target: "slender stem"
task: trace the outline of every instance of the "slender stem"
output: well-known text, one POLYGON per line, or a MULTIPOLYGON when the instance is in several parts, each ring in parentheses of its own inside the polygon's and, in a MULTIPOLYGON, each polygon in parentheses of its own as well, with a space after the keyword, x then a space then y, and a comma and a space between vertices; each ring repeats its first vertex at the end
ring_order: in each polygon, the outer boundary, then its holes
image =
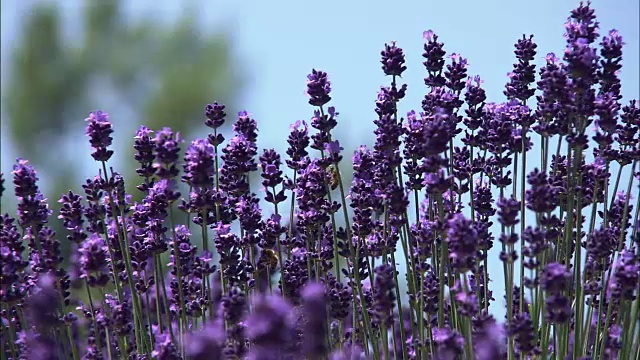
POLYGON ((71 347, 72 355, 74 360, 78 360, 79 358, 76 345, 74 340, 73 338, 73 334, 72 330, 71 325, 67 325, 66 328, 70 346, 71 347))

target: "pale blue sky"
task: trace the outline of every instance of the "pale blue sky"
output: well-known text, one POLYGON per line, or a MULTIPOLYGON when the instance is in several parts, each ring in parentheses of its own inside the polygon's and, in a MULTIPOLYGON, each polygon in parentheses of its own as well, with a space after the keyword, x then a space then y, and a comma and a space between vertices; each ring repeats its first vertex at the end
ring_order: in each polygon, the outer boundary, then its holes
MULTIPOLYGON (((326 0, 321 2, 299 1, 136 1, 125 2, 128 13, 133 17, 151 16, 168 22, 186 8, 195 10, 205 31, 211 31, 220 26, 228 27, 233 35, 235 49, 244 69, 248 70, 246 90, 239 103, 257 119, 260 130, 259 142, 261 147, 274 147, 282 152, 286 145, 284 140, 290 124, 299 119, 308 119, 313 113, 304 93, 306 76, 313 67, 328 72, 333 88, 331 104, 341 113, 337 135, 349 150, 362 143, 372 144, 373 138, 374 103, 379 87, 389 83, 380 70, 379 53, 385 43, 394 40, 404 49, 407 59, 404 81, 409 85, 408 95, 400 104, 402 113, 419 108, 426 89, 423 83, 425 73, 422 64, 423 31, 431 29, 439 35, 448 54, 455 52, 468 59, 470 75, 481 75, 490 101, 504 101, 502 93, 514 60, 513 45, 523 34, 533 34, 538 47, 537 64, 542 64, 548 52, 562 53, 564 46, 563 25, 571 9, 578 5, 578 1, 556 0, 522 1, 493 0, 489 1, 372 1, 326 0)), ((638 0, 597 0, 592 2, 599 20, 602 34, 613 28, 618 29, 625 42, 623 68, 621 75, 625 100, 639 97, 639 18, 640 8, 638 0)), ((2 79, 6 76, 8 54, 16 37, 21 18, 33 1, 2 0, 2 79)), ((60 1, 65 9, 67 33, 71 35, 79 17, 78 10, 83 1, 60 1)), ((15 156, 7 146, 7 139, 3 136, 2 170, 8 172, 15 156)), ((498 275, 494 280, 501 281, 501 268, 499 264, 491 272, 498 275)), ((502 292, 496 291, 495 297, 501 302, 502 292)))
MULTIPOLYGON (((328 0, 320 2, 294 1, 226 1, 132 0, 123 2, 131 17, 151 16, 168 22, 182 11, 196 11, 205 31, 213 31, 218 27, 228 27, 233 35, 235 48, 244 68, 248 71, 246 89, 241 105, 254 115, 262 127, 261 146, 283 148, 282 134, 293 121, 310 118, 311 108, 305 101, 305 76, 314 67, 328 72, 333 86, 333 103, 342 115, 337 130, 357 144, 371 141, 374 102, 379 86, 389 83, 380 70, 379 53, 385 43, 395 39, 407 55, 407 70, 404 77, 409 86, 408 95, 401 104, 402 113, 418 108, 424 94, 422 58, 423 30, 432 29, 440 36, 448 53, 456 52, 469 60, 469 75, 481 75, 490 100, 501 101, 503 88, 514 60, 513 45, 522 34, 533 34, 538 46, 537 63, 541 63, 547 52, 561 53, 564 45, 563 25, 570 11, 579 2, 564 0, 543 0, 532 2, 501 0, 477 1, 401 1, 395 2, 354 0, 328 0)), ((639 2, 635 0, 597 0, 593 2, 603 34, 612 28, 618 29, 627 43, 624 49, 624 67, 621 74, 625 98, 639 98, 639 2)), ((4 79, 7 68, 7 58, 19 28, 20 18, 34 1, 2 0, 2 70, 4 79)), ((67 34, 72 35, 79 19, 78 11, 84 2, 77 0, 57 0, 65 9, 67 34)))

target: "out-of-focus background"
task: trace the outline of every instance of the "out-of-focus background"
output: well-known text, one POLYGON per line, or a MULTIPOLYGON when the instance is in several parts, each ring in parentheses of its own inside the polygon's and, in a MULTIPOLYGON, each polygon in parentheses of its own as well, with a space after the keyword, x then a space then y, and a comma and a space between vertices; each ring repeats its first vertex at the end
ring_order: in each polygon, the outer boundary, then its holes
MULTIPOLYGON (((41 184, 55 211, 60 194, 71 189, 80 193, 83 179, 96 174, 99 166, 91 161, 84 120, 89 112, 99 108, 108 112, 115 125, 116 155, 112 165, 129 177, 133 170, 132 137, 141 123, 155 130, 168 125, 184 134, 186 141, 206 136, 203 111, 206 104, 215 100, 227 104, 230 121, 238 110, 247 109, 259 123, 259 147, 274 147, 283 154, 290 123, 313 116, 305 95, 306 76, 313 67, 327 71, 333 86, 332 103, 340 113, 336 136, 345 148, 345 167, 350 165, 350 155, 359 144, 373 144, 374 104, 379 87, 390 84, 380 69, 379 54, 385 43, 394 40, 406 51, 408 69, 403 80, 409 85, 408 96, 400 103, 402 113, 418 108, 426 90, 422 62, 423 30, 432 29, 444 43, 447 54, 458 53, 469 60, 469 75, 481 75, 490 101, 504 101, 502 93, 514 60, 513 45, 523 34, 533 34, 538 47, 538 67, 548 52, 563 53, 563 23, 578 1, 541 0, 534 2, 504 0, 428 1, 327 0, 320 2, 298 1, 96 0, 1 0, 1 169, 9 186, 11 168, 17 156, 29 159, 39 172, 41 184)), ((603 36, 611 29, 618 29, 625 41, 622 77, 624 101, 639 97, 639 2, 635 0, 593 0, 603 36)), ((10 188, 2 200, 2 212, 11 211, 15 202, 10 188)), ((491 273, 502 273, 499 263, 491 273)))

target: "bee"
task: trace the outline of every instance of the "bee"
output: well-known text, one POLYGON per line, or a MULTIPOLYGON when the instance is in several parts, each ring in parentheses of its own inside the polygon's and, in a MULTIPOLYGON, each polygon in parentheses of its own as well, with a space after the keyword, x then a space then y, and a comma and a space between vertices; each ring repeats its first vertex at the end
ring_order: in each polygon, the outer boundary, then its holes
POLYGON ((328 183, 331 189, 331 190, 335 190, 339 185, 340 178, 338 172, 336 165, 332 164, 330 164, 326 169, 329 175, 328 183))
POLYGON ((279 260, 278 255, 274 250, 270 249, 263 249, 261 258, 262 257, 261 261, 263 264, 265 266, 272 270, 276 268, 278 264, 279 260))

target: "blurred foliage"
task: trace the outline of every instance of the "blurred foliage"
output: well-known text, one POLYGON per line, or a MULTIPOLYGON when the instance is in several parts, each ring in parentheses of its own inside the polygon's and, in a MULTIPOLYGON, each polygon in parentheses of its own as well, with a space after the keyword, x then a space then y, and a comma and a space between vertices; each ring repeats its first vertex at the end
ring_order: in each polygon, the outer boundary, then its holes
MULTIPOLYGON (((82 24, 64 24, 71 14, 63 13, 59 2, 37 3, 25 13, 14 51, 9 55, 11 63, 2 96, 6 136, 10 136, 16 153, 32 162, 47 187, 46 195, 56 217, 60 195, 70 189, 80 193, 82 181, 77 175, 81 166, 90 161, 88 140, 83 136, 85 124, 82 120, 92 111, 99 108, 110 113, 115 129, 114 139, 129 139, 128 143, 116 142, 117 171, 125 175, 128 190, 139 200, 141 194, 133 188, 138 182, 135 177, 132 145, 134 132, 141 124, 155 130, 167 126, 183 134, 187 142, 197 135, 203 138, 204 106, 213 100, 226 104, 230 115, 235 107, 234 101, 242 90, 235 62, 230 52, 229 33, 206 34, 194 22, 194 14, 186 12, 171 23, 161 22, 153 12, 139 16, 134 20, 123 11, 123 2, 118 0, 98 1, 80 1, 73 18, 81 19, 82 24), (73 161, 65 162, 62 152, 70 149, 76 154, 73 161), (66 31, 72 25, 72 33, 66 31)), ((10 185, 11 175, 5 174, 6 185, 10 185)), ((7 209, 14 208, 7 203, 5 195, 3 201, 7 209)), ((66 230, 56 229, 61 234, 67 234, 66 230)), ((12 167, 6 163, 3 169, 8 170, 12 167)), ((57 220, 51 223, 57 228, 57 220)))
MULTIPOLYGON (((141 21, 129 21, 123 12, 121 0, 99 1, 85 1, 78 10, 84 23, 79 34, 63 37, 63 14, 55 2, 39 3, 29 10, 20 30, 21 37, 11 57, 11 69, 3 96, 8 123, 7 135, 11 136, 17 153, 30 160, 52 187, 56 187, 56 178, 68 177, 76 164, 61 164, 56 161, 57 152, 43 149, 61 149, 68 145, 71 133, 78 134, 78 128, 84 129, 83 119, 97 107, 110 112, 133 114, 131 119, 110 118, 116 125, 116 137, 133 137, 132 130, 143 124, 155 130, 166 126, 189 136, 204 122, 204 105, 214 100, 225 103, 233 110, 233 101, 241 90, 237 76, 229 66, 236 63, 231 57, 228 35, 223 33, 208 35, 199 30, 188 13, 179 17, 173 25, 160 22, 151 14, 141 21), (116 103, 119 109, 105 108, 101 98, 110 99, 109 104, 116 103)), ((131 159, 132 149, 117 148, 119 159, 131 159)), ((89 160, 87 144, 77 143, 86 153, 79 161, 89 160)))

